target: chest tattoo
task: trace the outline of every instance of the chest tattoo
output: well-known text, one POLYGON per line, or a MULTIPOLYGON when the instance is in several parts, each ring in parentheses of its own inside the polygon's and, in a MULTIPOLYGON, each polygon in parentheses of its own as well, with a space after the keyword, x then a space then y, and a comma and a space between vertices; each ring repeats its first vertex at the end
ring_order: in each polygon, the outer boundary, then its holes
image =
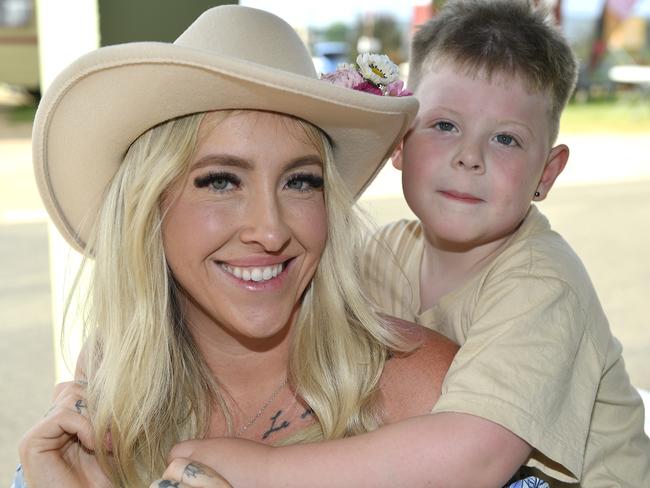
MULTIPOLYGON (((286 419, 282 419, 283 410, 278 410, 271 418, 270 416, 271 423, 268 429, 264 432, 262 436, 262 440, 266 439, 276 432, 287 428, 291 425, 291 421, 286 419)), ((300 420, 304 420, 309 417, 313 416, 314 412, 312 408, 307 407, 301 415, 300 413, 300 420)))
POLYGON ((286 428, 290 425, 290 422, 286 420, 281 421, 278 425, 278 421, 283 412, 282 410, 278 410, 276 414, 269 418, 272 420, 270 428, 263 434, 262 439, 266 439, 273 433, 286 428))

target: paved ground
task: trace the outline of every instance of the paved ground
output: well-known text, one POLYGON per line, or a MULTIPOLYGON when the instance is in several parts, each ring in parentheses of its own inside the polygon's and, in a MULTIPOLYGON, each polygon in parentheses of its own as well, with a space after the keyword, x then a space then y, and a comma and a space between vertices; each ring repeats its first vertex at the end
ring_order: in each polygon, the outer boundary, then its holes
MULTIPOLYGON (((596 136, 564 138, 574 148, 571 165, 548 201, 542 204, 543 210, 582 257, 593 278, 614 332, 624 344, 624 354, 632 380, 637 386, 650 390, 650 324, 648 298, 650 290, 650 140, 648 136, 596 136)), ((0 359, 0 488, 9 485, 14 464, 17 440, 24 431, 41 417, 48 407, 54 376, 50 307, 47 226, 31 175, 29 126, 3 126, 0 116, 0 359)), ((369 190, 364 202, 378 223, 410 215, 400 196, 399 174, 387 167, 369 190)))
POLYGON ((16 448, 18 438, 48 410, 54 380, 54 360, 52 350, 53 339, 50 321, 50 296, 48 271, 47 226, 43 223, 29 223, 25 224, 0 225, 0 358, 0 433, 0 487, 9 487, 13 467, 17 460, 16 448))

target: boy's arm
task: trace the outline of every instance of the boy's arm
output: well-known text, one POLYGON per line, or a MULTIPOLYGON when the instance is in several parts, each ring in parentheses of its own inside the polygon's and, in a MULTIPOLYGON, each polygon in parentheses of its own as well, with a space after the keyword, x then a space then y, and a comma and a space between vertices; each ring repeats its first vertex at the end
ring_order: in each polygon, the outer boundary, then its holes
POLYGON ((214 468, 234 486, 295 487, 391 487, 399 486, 420 487, 502 487, 530 455, 531 446, 498 424, 471 415, 452 413, 440 413, 415 417, 383 427, 373 432, 353 437, 323 442, 279 447, 271 447, 240 439, 213 439, 185 442, 178 445, 171 452, 169 461, 178 457, 190 458, 204 463, 214 468))

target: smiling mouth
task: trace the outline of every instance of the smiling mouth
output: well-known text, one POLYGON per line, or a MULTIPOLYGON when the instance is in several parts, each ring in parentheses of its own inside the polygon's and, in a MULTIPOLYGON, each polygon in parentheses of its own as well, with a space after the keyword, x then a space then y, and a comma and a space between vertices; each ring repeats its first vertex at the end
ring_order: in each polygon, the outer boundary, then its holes
POLYGON ((237 278, 244 281, 262 282, 271 280, 281 274, 286 267, 288 261, 279 264, 268 266, 258 266, 242 267, 229 265, 225 263, 220 263, 219 265, 223 270, 237 278))

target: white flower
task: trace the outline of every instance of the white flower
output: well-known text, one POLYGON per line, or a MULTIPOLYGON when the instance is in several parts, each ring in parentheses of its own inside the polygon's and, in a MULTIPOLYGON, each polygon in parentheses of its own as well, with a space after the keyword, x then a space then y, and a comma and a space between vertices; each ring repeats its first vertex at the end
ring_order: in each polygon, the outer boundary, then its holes
POLYGON ((384 86, 397 80, 399 75, 399 68, 385 55, 366 53, 358 55, 356 62, 360 72, 363 77, 375 84, 384 86))
POLYGON ((340 63, 334 72, 320 74, 321 79, 335 85, 371 94, 378 95, 399 97, 413 95, 410 91, 404 88, 404 83, 398 79, 398 67, 385 55, 365 53, 357 56, 357 64, 340 63))

